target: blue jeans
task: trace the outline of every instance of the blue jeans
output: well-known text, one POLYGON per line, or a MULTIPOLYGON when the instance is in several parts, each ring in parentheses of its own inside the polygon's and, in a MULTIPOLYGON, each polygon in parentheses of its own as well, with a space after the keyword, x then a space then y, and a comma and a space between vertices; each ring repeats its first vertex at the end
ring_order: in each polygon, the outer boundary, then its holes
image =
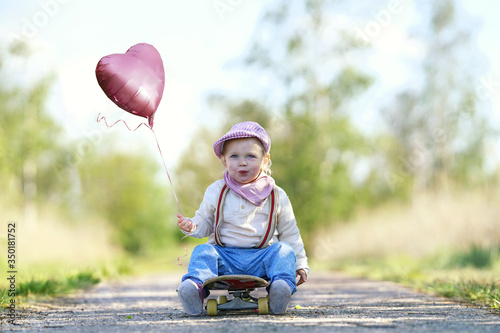
POLYGON ((208 279, 221 275, 247 274, 271 280, 271 284, 276 280, 282 279, 289 284, 292 294, 296 292, 295 265, 296 258, 293 249, 288 243, 282 242, 278 242, 266 248, 261 249, 253 248, 245 248, 225 247, 209 244, 204 244, 196 246, 192 253, 188 269, 188 273, 183 276, 182 281, 189 279, 201 284, 208 279))

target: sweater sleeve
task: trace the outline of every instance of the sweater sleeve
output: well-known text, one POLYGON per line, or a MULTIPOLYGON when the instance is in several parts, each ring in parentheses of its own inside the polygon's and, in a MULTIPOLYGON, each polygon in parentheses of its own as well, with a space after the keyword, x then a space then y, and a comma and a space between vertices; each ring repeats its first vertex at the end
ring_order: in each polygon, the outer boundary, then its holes
POLYGON ((278 213, 277 229, 278 233, 278 240, 290 244, 294 250, 296 257, 296 270, 303 269, 309 274, 309 270, 308 261, 303 243, 290 200, 284 191, 280 188, 280 209, 278 213))

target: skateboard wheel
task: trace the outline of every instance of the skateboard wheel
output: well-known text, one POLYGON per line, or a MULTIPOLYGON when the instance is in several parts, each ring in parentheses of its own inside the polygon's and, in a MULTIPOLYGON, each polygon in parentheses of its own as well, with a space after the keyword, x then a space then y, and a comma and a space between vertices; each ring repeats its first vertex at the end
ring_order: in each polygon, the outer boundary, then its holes
POLYGON ((222 304, 227 303, 228 299, 227 300, 227 296, 219 296, 218 299, 218 304, 222 304))
POLYGON ((262 297, 258 299, 258 310, 259 314, 264 315, 269 313, 268 300, 268 298, 266 297, 262 297))
POLYGON ((209 299, 207 302, 207 314, 210 316, 216 316, 218 311, 217 310, 217 300, 213 299, 209 299))

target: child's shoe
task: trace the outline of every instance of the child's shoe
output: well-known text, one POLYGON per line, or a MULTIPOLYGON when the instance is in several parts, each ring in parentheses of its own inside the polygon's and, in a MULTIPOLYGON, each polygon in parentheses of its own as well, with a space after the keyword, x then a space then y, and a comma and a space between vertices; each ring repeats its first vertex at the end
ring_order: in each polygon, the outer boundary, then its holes
POLYGON ((187 279, 181 283, 178 288, 178 296, 186 313, 192 316, 200 316, 203 312, 203 306, 204 294, 202 286, 189 279, 187 279))
POLYGON ((291 296, 291 290, 288 284, 283 280, 277 280, 272 283, 269 292, 269 305, 270 311, 274 314, 282 314, 286 312, 288 304, 290 300, 291 296))

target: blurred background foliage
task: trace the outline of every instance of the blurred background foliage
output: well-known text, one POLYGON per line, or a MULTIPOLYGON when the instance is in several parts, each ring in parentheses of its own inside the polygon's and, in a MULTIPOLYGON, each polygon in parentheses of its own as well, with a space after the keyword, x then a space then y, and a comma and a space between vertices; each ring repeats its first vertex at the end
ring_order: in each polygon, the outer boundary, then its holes
MULTIPOLYGON (((44 227, 38 213, 48 209, 64 223, 72 226, 93 224, 92 219, 106 220, 113 231, 111 235, 113 244, 130 254, 139 255, 163 247, 174 239, 175 233, 167 230, 167 216, 172 214, 169 188, 157 180, 156 174, 162 171, 156 160, 148 154, 124 153, 116 147, 112 134, 97 131, 89 137, 70 141, 59 123, 45 107, 54 78, 50 75, 25 86, 13 86, 6 76, 2 74, 0 84, 0 165, 1 209, 11 213, 10 217, 21 215, 27 228, 44 227), (99 145, 104 139, 110 145, 99 145)), ((3 57, 29 58, 28 45, 14 44, 3 57)))
MULTIPOLYGON (((269 131, 272 138, 271 154, 273 177, 291 198, 301 231, 308 247, 316 233, 327 226, 347 221, 356 213, 392 201, 408 202, 416 192, 441 189, 463 189, 481 186, 494 181, 496 173, 485 170, 485 138, 496 134, 484 114, 478 112, 477 82, 481 73, 476 73, 466 64, 480 54, 470 54, 473 32, 455 17, 455 3, 451 0, 420 7, 425 21, 421 34, 413 37, 424 44, 426 55, 418 66, 419 78, 409 87, 399 92, 379 110, 386 123, 386 130, 363 131, 358 125, 359 108, 368 107, 354 103, 367 93, 375 80, 357 59, 370 50, 370 44, 356 36, 354 31, 337 31, 330 18, 334 3, 327 1, 310 1, 296 2, 278 1, 270 8, 257 27, 254 40, 240 64, 253 73, 255 80, 265 79, 271 88, 255 98, 238 99, 218 93, 209 97, 209 103, 221 116, 220 128, 203 130, 203 134, 193 140, 192 147, 198 145, 211 156, 211 142, 237 122, 249 120, 257 121, 269 131)), ((182 202, 193 202, 191 214, 202 198, 203 189, 221 175, 203 170, 217 170, 218 161, 205 157, 194 160, 188 151, 182 158, 176 173, 182 180, 192 174, 193 187, 181 189, 182 202)))
MULTIPOLYGON (((222 175, 222 166, 212 153, 212 143, 237 122, 250 120, 258 122, 268 130, 272 138, 271 152, 273 177, 291 198, 297 219, 308 250, 316 233, 324 227, 345 222, 360 210, 367 210, 388 202, 408 201, 418 192, 447 188, 458 189, 475 188, 495 182, 498 172, 485 169, 484 139, 496 134, 477 107, 479 100, 475 86, 481 74, 469 70, 470 54, 469 47, 473 41, 473 32, 455 18, 455 1, 441 1, 421 8, 426 19, 421 34, 413 37, 424 44, 426 55, 416 71, 419 76, 411 86, 399 92, 379 110, 387 126, 367 133, 358 126, 359 101, 376 81, 359 60, 371 46, 350 31, 340 30, 330 23, 334 2, 306 0, 292 2, 279 0, 273 4, 256 27, 255 37, 239 65, 256 78, 265 78, 272 89, 262 91, 258 96, 234 97, 215 92, 207 100, 219 122, 217 127, 199 128, 176 165, 174 178, 183 182, 177 189, 184 215, 191 216, 198 207, 207 186, 222 175)), ((49 76, 23 86, 12 85, 8 77, 2 75, 0 81, 0 180, 2 209, 19 210, 26 216, 36 216, 37 207, 49 205, 69 224, 84 224, 97 215, 111 226, 113 242, 127 253, 140 255, 178 241, 180 234, 175 225, 176 208, 171 202, 171 188, 156 179, 164 171, 155 156, 113 150, 112 138, 106 138, 108 148, 83 140, 69 141, 60 123, 45 108, 54 78, 49 76)), ((30 57, 26 45, 4 46, 0 65, 7 58, 30 57)))

